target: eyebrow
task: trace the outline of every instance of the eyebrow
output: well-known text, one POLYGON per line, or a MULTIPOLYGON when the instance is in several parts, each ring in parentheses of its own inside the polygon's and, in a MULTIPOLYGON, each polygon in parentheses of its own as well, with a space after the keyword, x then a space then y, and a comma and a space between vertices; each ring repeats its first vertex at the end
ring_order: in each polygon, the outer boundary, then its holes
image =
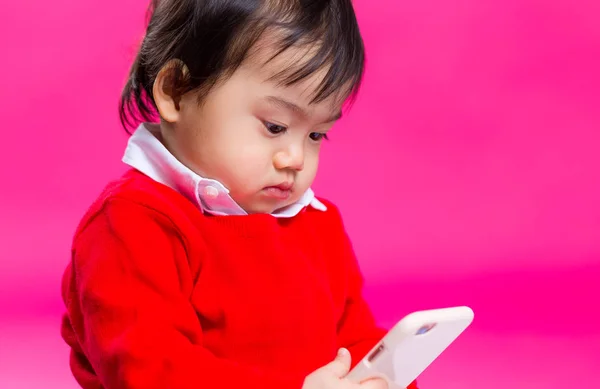
MULTIPOLYGON (((279 97, 275 96, 267 96, 265 99, 268 103, 292 112, 297 115, 307 118, 309 115, 307 111, 298 105, 294 103, 279 97)), ((324 122, 327 123, 334 122, 338 120, 342 117, 342 113, 340 110, 324 122)))

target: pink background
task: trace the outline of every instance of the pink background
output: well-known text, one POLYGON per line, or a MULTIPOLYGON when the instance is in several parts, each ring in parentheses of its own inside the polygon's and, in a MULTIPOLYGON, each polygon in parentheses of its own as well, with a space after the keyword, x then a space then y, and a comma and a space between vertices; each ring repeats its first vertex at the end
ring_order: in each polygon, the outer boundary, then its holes
MULTIPOLYGON (((337 202, 341 207, 368 280, 367 294, 380 321, 389 325, 411 310, 468 303, 476 311, 476 322, 422 377, 422 388, 600 388, 600 302, 600 98, 600 3, 596 0, 508 0, 439 1, 356 0, 356 7, 368 49, 368 70, 361 96, 352 111, 338 126, 325 150, 316 192, 337 202)), ((104 184, 123 170, 120 158, 126 138, 117 121, 117 100, 138 40, 142 37, 145 1, 24 0, 3 2, 0 17, 0 111, 3 125, 0 163, 0 388, 76 388, 67 367, 67 350, 59 337, 60 302, 58 281, 69 258, 70 239, 79 217, 104 184)))

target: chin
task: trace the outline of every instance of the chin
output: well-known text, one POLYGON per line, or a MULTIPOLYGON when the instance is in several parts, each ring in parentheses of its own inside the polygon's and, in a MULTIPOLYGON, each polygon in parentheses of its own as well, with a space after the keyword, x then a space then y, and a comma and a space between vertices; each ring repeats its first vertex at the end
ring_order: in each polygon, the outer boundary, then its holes
POLYGON ((297 201, 290 201, 280 204, 254 204, 248 207, 243 207, 245 211, 249 214, 271 214, 275 212, 291 205, 297 201))
POLYGON ((270 214, 280 208, 275 208, 271 205, 263 204, 254 204, 250 206, 242 206, 242 207, 247 213, 251 215, 254 214, 270 214))

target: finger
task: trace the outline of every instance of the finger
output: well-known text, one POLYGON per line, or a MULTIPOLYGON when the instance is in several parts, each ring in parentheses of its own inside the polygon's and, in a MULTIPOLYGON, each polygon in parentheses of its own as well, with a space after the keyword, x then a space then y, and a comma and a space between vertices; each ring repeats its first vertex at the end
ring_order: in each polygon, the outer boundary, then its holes
POLYGON ((347 375, 350 369, 351 363, 351 356, 349 351, 345 348, 341 348, 338 353, 335 359, 330 363, 323 368, 326 369, 333 373, 336 377, 341 378, 347 375))
POLYGON ((379 378, 372 378, 374 379, 369 379, 362 382, 361 385, 361 389, 389 389, 389 387, 385 379, 379 378))

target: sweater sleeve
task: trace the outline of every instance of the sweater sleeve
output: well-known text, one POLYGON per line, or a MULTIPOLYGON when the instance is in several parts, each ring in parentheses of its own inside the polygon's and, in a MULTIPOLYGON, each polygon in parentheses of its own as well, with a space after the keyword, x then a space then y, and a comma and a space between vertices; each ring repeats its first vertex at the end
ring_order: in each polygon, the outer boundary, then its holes
MULTIPOLYGON (((362 293, 364 282, 360 267, 350 240, 339 217, 341 225, 339 228, 343 234, 341 238, 342 242, 342 249, 343 257, 346 261, 347 273, 347 290, 345 307, 343 315, 338 326, 338 342, 340 346, 348 349, 352 356, 352 367, 359 363, 362 359, 386 334, 387 330, 378 326, 371 310, 362 293)), ((414 382, 406 389, 417 389, 416 381, 414 382)))
POLYGON ((105 389, 183 389, 222 388, 301 389, 304 377, 286 376, 260 370, 218 357, 202 346, 203 332, 189 297, 194 287, 185 247, 173 223, 165 216, 143 206, 124 200, 112 199, 83 229, 75 238, 70 275, 63 286, 69 320, 82 351, 105 389))

